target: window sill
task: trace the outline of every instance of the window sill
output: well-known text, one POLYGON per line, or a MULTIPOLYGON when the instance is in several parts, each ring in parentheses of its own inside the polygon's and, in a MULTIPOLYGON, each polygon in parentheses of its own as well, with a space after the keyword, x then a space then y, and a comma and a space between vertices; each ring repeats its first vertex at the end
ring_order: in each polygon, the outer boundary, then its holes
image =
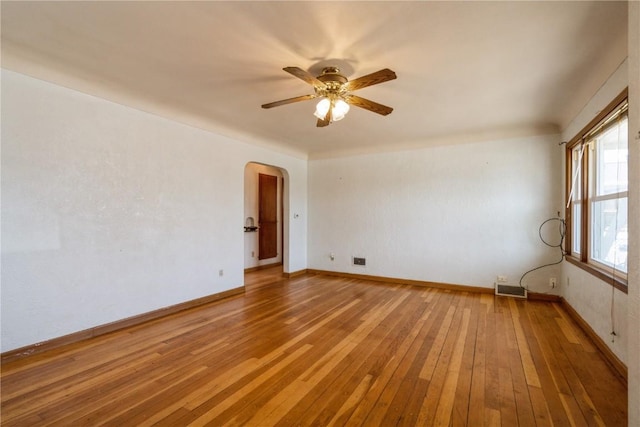
POLYGON ((568 255, 564 258, 570 263, 595 276, 606 283, 613 286, 626 294, 628 292, 628 288, 626 280, 614 277, 610 273, 596 267, 590 264, 585 263, 576 258, 568 255))

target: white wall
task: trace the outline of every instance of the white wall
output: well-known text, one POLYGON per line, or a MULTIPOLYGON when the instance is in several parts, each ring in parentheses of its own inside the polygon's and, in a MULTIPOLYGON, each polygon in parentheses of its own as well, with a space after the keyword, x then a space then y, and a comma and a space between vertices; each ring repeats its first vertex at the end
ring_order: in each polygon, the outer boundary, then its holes
POLYGON ((285 238, 290 251, 284 262, 285 272, 306 269, 307 161, 239 142, 3 69, 2 78, 2 352, 243 285, 244 167, 250 160, 286 168, 289 178, 288 197, 285 201, 285 238))
MULTIPOLYGON (((544 245, 537 236, 540 223, 561 211, 561 149, 557 135, 436 147, 411 151, 309 161, 309 168, 309 267, 316 269, 493 288, 497 275, 506 275, 511 283, 516 283, 524 272, 539 265, 559 260, 559 253, 544 245), (366 256, 367 267, 351 266, 351 256, 366 256), (335 253, 335 261, 331 261, 329 253, 335 253)), ((548 277, 559 277, 559 269, 551 267, 526 278, 525 284, 535 291, 548 292, 548 277)))
MULTIPOLYGON (((627 347, 628 343, 627 324, 627 294, 616 289, 601 280, 570 263, 564 261, 562 268, 561 290, 564 298, 579 314, 611 349, 621 361, 627 363, 627 347), (611 332, 615 329, 616 335, 614 342, 611 332)), ((563 140, 567 141, 573 138, 582 129, 628 85, 627 68, 626 60, 617 70, 602 86, 580 113, 562 133, 563 140)))
POLYGON ((282 262, 282 238, 280 230, 280 226, 282 219, 281 198, 283 173, 278 169, 270 166, 254 163, 250 163, 245 166, 244 183, 244 214, 245 222, 248 217, 253 218, 255 227, 258 225, 259 213, 259 174, 264 174, 278 177, 277 200, 277 219, 278 223, 277 246, 277 256, 273 258, 259 260, 259 248, 258 231, 252 232, 245 232, 244 237, 244 267, 249 268, 282 262))

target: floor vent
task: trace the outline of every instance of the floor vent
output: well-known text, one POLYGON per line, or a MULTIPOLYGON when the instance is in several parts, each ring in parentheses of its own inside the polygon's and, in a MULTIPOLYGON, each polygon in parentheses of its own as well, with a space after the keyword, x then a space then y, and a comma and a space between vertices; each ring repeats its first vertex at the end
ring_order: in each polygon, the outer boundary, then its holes
POLYGON ((496 295, 512 297, 523 298, 527 299, 527 290, 519 286, 514 286, 495 283, 495 293, 496 295))

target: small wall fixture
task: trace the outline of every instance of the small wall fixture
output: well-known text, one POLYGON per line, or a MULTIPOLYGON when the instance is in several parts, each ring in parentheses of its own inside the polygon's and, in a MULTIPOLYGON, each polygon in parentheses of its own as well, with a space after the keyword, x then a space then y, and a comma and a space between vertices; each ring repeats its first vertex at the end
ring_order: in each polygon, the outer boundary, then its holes
POLYGON ((258 230, 258 227, 254 225, 254 218, 252 217, 247 217, 245 221, 244 231, 247 232, 254 232, 258 230))

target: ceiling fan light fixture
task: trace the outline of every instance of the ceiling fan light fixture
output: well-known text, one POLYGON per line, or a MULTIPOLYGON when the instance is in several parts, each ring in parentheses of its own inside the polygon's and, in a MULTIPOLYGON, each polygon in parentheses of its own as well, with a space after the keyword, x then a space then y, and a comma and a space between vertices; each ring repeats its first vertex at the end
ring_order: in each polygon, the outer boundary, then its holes
POLYGON ((315 111, 314 116, 322 120, 324 120, 330 107, 332 109, 331 118, 331 122, 342 120, 349 111, 350 107, 344 100, 338 99, 332 102, 329 98, 323 98, 318 103, 315 111))
POLYGON ((334 102, 332 113, 332 116, 334 121, 338 121, 342 119, 348 112, 350 107, 349 106, 344 100, 340 99, 339 99, 334 102))
POLYGON ((314 115, 319 119, 324 119, 331 105, 331 101, 327 98, 323 98, 318 103, 315 110, 314 115))

